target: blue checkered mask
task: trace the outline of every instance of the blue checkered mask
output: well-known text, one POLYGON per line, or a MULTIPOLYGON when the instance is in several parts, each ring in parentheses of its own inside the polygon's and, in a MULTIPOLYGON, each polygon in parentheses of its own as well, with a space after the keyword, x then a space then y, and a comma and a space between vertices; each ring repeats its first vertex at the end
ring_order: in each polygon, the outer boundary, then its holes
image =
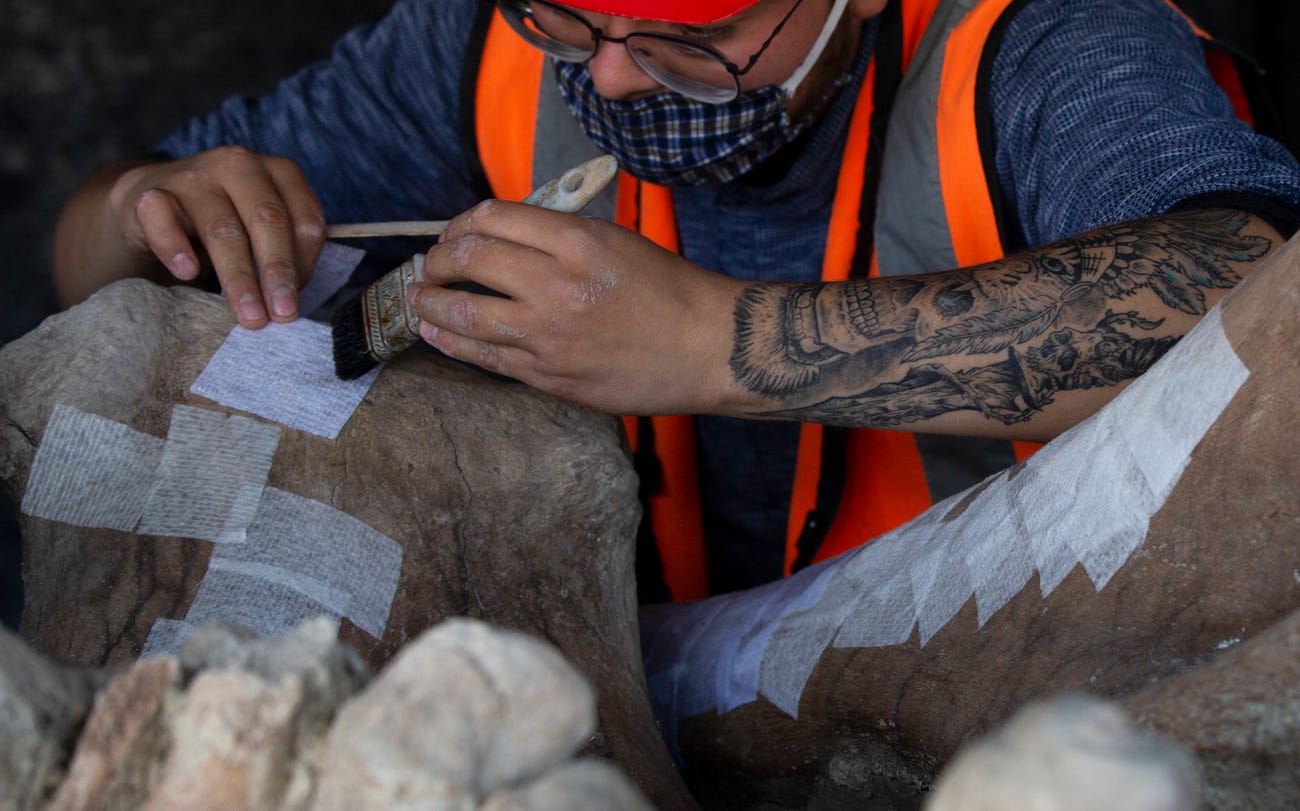
POLYGON ((622 169, 642 180, 666 186, 685 186, 726 183, 743 175, 784 146, 790 144, 810 125, 816 113, 848 77, 840 77, 811 112, 792 122, 787 104, 822 54, 847 5, 847 0, 835 0, 823 28, 800 66, 786 82, 739 93, 731 100, 719 104, 695 100, 676 92, 665 92, 633 101, 619 101, 603 98, 596 90, 588 66, 576 62, 554 61, 560 91, 586 134, 597 146, 616 157, 622 169))
POLYGON ((584 65, 560 62, 555 64, 559 87, 569 107, 590 139, 618 160, 621 168, 643 181, 669 186, 684 186, 725 183, 741 176, 785 145, 794 141, 810 122, 810 116, 791 122, 784 89, 773 85, 738 94, 732 101, 716 104, 693 100, 671 91, 633 101, 616 101, 603 98, 595 89, 590 73, 584 65))

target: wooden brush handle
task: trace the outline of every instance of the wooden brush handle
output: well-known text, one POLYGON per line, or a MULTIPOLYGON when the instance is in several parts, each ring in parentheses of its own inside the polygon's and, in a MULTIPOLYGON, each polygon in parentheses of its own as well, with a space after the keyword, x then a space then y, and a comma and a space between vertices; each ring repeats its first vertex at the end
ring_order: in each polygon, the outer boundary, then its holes
POLYGON ((346 223, 327 226, 327 239, 340 239, 372 237, 415 236, 434 236, 442 234, 448 224, 447 220, 435 221, 398 221, 367 223, 346 223))
MULTIPOLYGON (((605 155, 573 168, 534 191, 522 202, 558 211, 577 213, 614 178, 617 172, 617 162, 611 156, 605 155)), ((445 221, 402 221, 338 224, 327 227, 327 238, 334 239, 404 236, 434 236, 442 234, 449 222, 445 221)))

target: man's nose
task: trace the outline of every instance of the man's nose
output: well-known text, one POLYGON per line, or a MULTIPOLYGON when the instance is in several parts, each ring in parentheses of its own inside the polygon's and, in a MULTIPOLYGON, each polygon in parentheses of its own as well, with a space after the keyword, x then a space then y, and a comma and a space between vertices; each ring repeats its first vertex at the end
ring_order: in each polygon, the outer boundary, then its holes
MULTIPOLYGON (((602 97, 610 100, 630 101, 662 92, 666 89, 643 70, 632 58, 626 46, 622 43, 601 40, 595 54, 586 62, 596 90, 602 97)), ((622 36, 611 31, 613 36, 622 36)))

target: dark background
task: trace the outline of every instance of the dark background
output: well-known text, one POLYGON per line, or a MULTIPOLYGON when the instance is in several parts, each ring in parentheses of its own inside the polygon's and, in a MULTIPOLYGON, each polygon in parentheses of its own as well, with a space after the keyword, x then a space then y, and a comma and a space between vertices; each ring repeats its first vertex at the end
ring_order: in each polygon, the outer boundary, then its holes
MULTIPOLYGON (((0 0, 0 346, 28 332, 56 309, 47 276, 52 228, 61 204, 85 176, 108 161, 139 155, 185 117, 208 110, 230 93, 261 93, 299 66, 327 55, 332 41, 353 25, 380 17, 393 0, 311 2, 227 0, 128 0, 114 3, 85 0, 0 0)), ((1181 7, 1222 38, 1253 55, 1267 70, 1266 81, 1286 128, 1284 141, 1296 152, 1300 144, 1300 4, 1259 0, 1182 0, 1181 7)), ((7 499, 0 495, 0 617, 10 627, 16 623, 21 602, 17 524, 7 499)))

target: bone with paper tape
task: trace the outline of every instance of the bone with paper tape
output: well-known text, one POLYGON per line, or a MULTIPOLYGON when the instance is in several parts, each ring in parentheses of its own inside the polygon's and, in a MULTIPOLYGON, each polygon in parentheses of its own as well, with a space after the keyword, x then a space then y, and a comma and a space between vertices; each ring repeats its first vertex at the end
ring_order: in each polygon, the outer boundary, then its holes
MULTIPOLYGON (((419 253, 369 286, 355 300, 338 307, 331 320, 335 374, 342 380, 355 379, 418 341, 419 318, 407 304, 405 293, 410 284, 420 281, 424 255, 419 253)), ((571 169, 532 192, 522 202, 561 212, 577 213, 605 188, 617 173, 617 161, 607 154, 571 169)))

